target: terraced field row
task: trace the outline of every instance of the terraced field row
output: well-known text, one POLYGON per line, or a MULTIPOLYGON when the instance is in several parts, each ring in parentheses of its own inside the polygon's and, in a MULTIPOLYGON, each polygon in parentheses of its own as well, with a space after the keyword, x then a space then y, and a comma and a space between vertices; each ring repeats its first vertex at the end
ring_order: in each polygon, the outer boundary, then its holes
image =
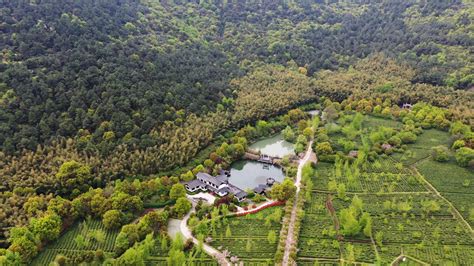
POLYGON ((223 225, 219 228, 217 228, 214 236, 210 235, 213 239, 211 245, 220 250, 228 250, 231 256, 236 256, 247 265, 273 265, 278 243, 278 238, 281 227, 280 221, 273 221, 269 222, 266 218, 274 213, 277 209, 281 209, 281 207, 272 207, 255 214, 239 217, 233 217, 228 219, 229 228, 231 229, 230 236, 226 236, 227 226, 223 225), (274 241, 270 241, 269 235, 272 231, 275 237, 274 241))

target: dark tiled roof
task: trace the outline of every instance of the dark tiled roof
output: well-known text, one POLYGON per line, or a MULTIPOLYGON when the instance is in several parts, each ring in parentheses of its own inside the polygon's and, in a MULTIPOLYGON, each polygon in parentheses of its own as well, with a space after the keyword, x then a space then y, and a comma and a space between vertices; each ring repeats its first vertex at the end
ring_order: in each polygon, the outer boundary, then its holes
POLYGON ((223 182, 217 179, 217 178, 210 175, 206 173, 199 172, 197 175, 197 178, 211 183, 218 187, 219 186, 226 182, 223 182))
POLYGON ((223 183, 227 183, 229 178, 224 174, 222 174, 220 175, 216 177, 215 177, 218 181, 223 183))
POLYGON ((191 190, 196 188, 200 186, 203 186, 204 188, 204 184, 199 180, 196 179, 192 180, 186 183, 186 185, 187 185, 190 190, 191 188, 191 190))
POLYGON ((199 172, 196 176, 197 176, 197 181, 201 183, 206 190, 211 191, 215 193, 226 194, 233 193, 237 198, 241 199, 247 196, 246 192, 232 184, 228 183, 228 178, 224 173, 216 177, 210 175, 206 173, 199 172), (204 182, 208 182, 214 185, 212 186, 204 182), (219 189, 220 186, 225 184, 225 186, 219 189))
POLYGON ((264 192, 268 189, 268 186, 264 184, 262 184, 258 185, 255 189, 254 187, 254 192, 260 194, 264 192))
POLYGON ((209 185, 205 185, 206 190, 213 191, 211 192, 216 192, 217 190, 218 189, 209 185))
POLYGON ((243 198, 247 196, 247 193, 245 191, 241 191, 237 193, 234 195, 238 198, 243 198))
POLYGON ((223 194, 227 194, 231 191, 230 190, 228 187, 224 187, 220 189, 216 192, 218 193, 223 194))

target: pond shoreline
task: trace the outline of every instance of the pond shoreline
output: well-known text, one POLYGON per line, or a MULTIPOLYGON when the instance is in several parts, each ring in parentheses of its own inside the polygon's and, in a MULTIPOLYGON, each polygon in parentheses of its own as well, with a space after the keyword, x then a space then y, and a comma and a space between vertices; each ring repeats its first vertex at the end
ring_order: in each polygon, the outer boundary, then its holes
POLYGON ((282 182, 285 176, 283 169, 279 166, 275 165, 267 164, 261 162, 250 160, 239 160, 232 163, 229 170, 230 171, 229 182, 244 190, 253 189, 260 185, 267 183, 267 179, 272 178, 278 182, 282 182))

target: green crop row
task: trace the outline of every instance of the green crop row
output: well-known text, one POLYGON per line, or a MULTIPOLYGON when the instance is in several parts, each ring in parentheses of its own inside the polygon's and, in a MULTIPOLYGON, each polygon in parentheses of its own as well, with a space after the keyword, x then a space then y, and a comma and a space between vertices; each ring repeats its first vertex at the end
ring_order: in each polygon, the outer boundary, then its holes
POLYGON ((34 265, 47 265, 55 259, 56 255, 62 254, 63 255, 74 255, 83 254, 87 251, 95 251, 100 249, 106 253, 112 253, 114 250, 115 239, 120 231, 116 230, 107 230, 105 228, 100 220, 88 220, 83 222, 77 223, 67 230, 59 239, 48 245, 44 249, 33 262, 34 265), (86 238, 88 234, 92 233, 95 231, 101 231, 104 235, 104 240, 98 241, 90 238, 85 246, 79 246, 75 240, 79 235, 86 238))
POLYGON ((374 230, 383 232, 383 240, 388 243, 419 243, 423 241, 432 243, 451 244, 474 245, 474 242, 457 219, 441 218, 436 217, 423 219, 419 217, 415 219, 373 219, 374 230))
POLYGON ((217 228, 210 244, 214 247, 223 250, 227 250, 231 252, 231 256, 235 256, 246 259, 246 265, 262 263, 266 265, 268 262, 272 263, 277 249, 278 237, 280 233, 281 227, 280 221, 266 220, 269 216, 274 214, 277 209, 281 209, 281 207, 274 207, 262 211, 256 214, 238 217, 227 218, 227 226, 224 222, 217 228), (269 241, 269 235, 272 231, 274 235, 274 241, 269 241), (256 258, 261 261, 249 261, 253 258, 256 258))

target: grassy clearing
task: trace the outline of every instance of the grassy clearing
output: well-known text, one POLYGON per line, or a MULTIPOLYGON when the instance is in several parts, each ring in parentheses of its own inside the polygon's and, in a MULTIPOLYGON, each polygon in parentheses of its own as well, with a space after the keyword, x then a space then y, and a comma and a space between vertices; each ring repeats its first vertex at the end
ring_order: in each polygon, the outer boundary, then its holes
POLYGON ((424 148, 418 148, 413 146, 409 146, 405 152, 404 154, 398 153, 396 153, 391 157, 398 161, 402 163, 406 166, 410 166, 416 163, 425 159, 429 158, 431 151, 424 148))
POLYGON ((362 125, 363 127, 368 129, 372 128, 376 128, 382 126, 387 127, 398 128, 402 126, 401 122, 396 120, 379 117, 371 116, 366 116, 364 121, 362 125))
POLYGON ((429 130, 424 130, 422 134, 418 136, 417 141, 409 146, 425 149, 429 151, 431 148, 437 146, 442 145, 449 146, 450 142, 450 136, 448 132, 443 131, 436 129, 427 129, 429 130))
POLYGON ((403 163, 405 165, 409 166, 422 161, 430 157, 431 153, 431 148, 441 145, 448 147, 450 146, 450 133, 435 129, 430 129, 428 130, 424 130, 422 134, 418 136, 416 142, 412 144, 407 145, 407 149, 404 154, 398 153, 394 154, 392 157, 396 160, 403 163))

